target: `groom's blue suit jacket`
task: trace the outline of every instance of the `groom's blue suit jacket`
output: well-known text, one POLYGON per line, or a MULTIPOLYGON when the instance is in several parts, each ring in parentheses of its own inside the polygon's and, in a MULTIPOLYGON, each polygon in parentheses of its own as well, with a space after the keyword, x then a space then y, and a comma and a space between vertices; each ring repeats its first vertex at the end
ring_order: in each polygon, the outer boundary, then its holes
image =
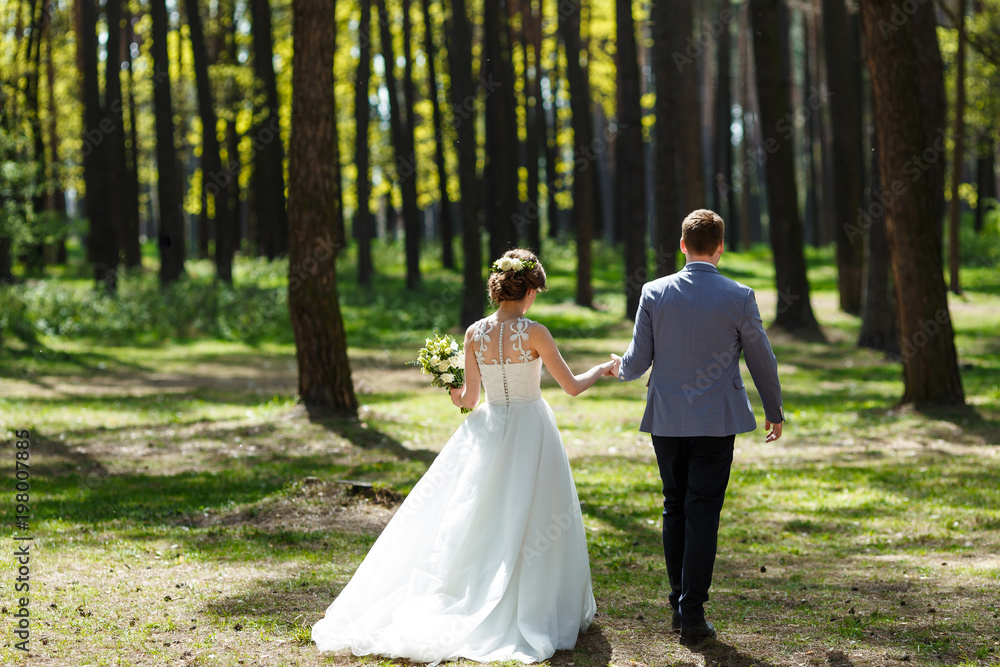
POLYGON ((755 430, 756 424, 740 371, 741 352, 762 400, 766 418, 772 422, 783 422, 782 401, 776 360, 764 330, 753 290, 720 274, 714 266, 705 262, 693 262, 677 273, 646 283, 643 287, 635 322, 633 338, 623 358, 619 378, 624 381, 640 378, 652 365, 645 412, 639 430, 659 436, 722 436, 755 430))

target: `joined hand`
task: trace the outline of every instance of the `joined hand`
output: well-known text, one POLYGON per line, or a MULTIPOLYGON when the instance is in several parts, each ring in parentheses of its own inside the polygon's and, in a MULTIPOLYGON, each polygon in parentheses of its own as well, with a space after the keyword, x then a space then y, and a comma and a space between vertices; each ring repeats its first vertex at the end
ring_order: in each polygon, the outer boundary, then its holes
POLYGON ((604 375, 607 375, 613 377, 618 377, 622 361, 622 358, 612 353, 611 356, 611 360, 609 369, 605 371, 604 375))

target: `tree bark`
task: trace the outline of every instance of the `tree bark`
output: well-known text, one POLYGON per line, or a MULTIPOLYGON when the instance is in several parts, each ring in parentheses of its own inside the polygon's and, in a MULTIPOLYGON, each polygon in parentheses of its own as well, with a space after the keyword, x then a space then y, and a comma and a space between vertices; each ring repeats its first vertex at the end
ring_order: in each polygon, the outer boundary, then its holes
POLYGON ((267 116, 258 123, 254 131, 256 153, 254 159, 254 196, 259 243, 263 246, 263 253, 270 260, 288 253, 288 222, 285 197, 284 152, 280 130, 280 108, 273 64, 273 42, 272 37, 270 0, 248 0, 251 7, 255 70, 266 97, 267 116))
MULTIPOLYGON (((220 178, 223 171, 217 129, 217 120, 208 68, 208 54, 197 0, 186 0, 187 14, 191 35, 199 112, 202 123, 202 152, 201 156, 202 178, 202 191, 210 198, 214 206, 215 236, 215 260, 218 279, 232 286, 232 267, 234 251, 231 234, 226 226, 229 220, 228 183, 220 178)), ((203 211, 203 224, 208 225, 208 214, 203 211)))
POLYGON ((672 25, 677 21, 672 0, 652 0, 650 12, 653 38, 652 67, 655 83, 654 169, 655 173, 654 200, 654 242, 656 262, 656 276, 672 275, 676 270, 681 221, 679 201, 681 196, 677 171, 677 130, 679 123, 677 116, 677 95, 678 71, 671 56, 673 52, 672 25))
POLYGON ((618 63, 617 80, 618 137, 616 141, 616 190, 617 216, 623 232, 625 272, 626 318, 634 320, 638 307, 642 286, 649 278, 646 256, 646 237, 647 227, 645 183, 641 118, 640 82, 635 33, 632 11, 632 0, 616 0, 617 46, 618 63))
MULTIPOLYGON (((0 285, 12 284, 16 281, 13 273, 12 240, 9 228, 5 225, 0 225, 0 285)), ((5 135, 10 133, 12 109, 8 103, 9 97, 4 87, 0 87, 0 129, 5 135)), ((0 160, 6 162, 14 159, 10 145, 0 145, 0 160)), ((0 208, 6 210, 8 197, 5 193, 6 188, 0 187, 0 208)), ((78 32, 83 23, 78 12, 78 32)), ((80 50, 78 46, 78 54, 80 50)))
POLYGON ((174 142, 174 132, 171 88, 168 65, 167 38, 169 20, 165 0, 151 0, 153 35, 152 53, 154 64, 154 101, 157 144, 156 148, 158 169, 158 192, 160 223, 158 239, 161 260, 160 273, 161 282, 165 284, 174 282, 184 274, 185 246, 184 221, 182 210, 180 177, 177 166, 177 151, 174 142))
POLYGON ((120 0, 108 0, 106 7, 108 33, 105 81, 105 108, 104 115, 110 119, 113 129, 107 138, 108 158, 110 162, 112 184, 109 202, 109 231, 113 230, 115 237, 115 247, 113 251, 108 247, 108 260, 112 260, 116 271, 120 260, 121 251, 128 246, 127 234, 128 230, 126 207, 126 188, 122 187, 128 177, 127 164, 126 139, 124 123, 121 78, 122 49, 121 30, 122 9, 120 0))
MULTIPOLYGON (((334 182, 336 204, 334 218, 334 233, 335 245, 337 254, 342 255, 346 252, 347 245, 346 224, 344 215, 342 163, 341 158, 339 132, 339 125, 337 111, 337 100, 335 95, 334 100, 334 123, 332 128, 333 140, 332 152, 330 157, 334 170, 334 182)), ((331 47, 336 55, 337 41, 339 26, 335 23, 334 41, 331 47)))
POLYGON ((717 38, 717 89, 714 108, 714 164, 711 188, 713 195, 713 209, 726 220, 727 247, 737 249, 741 243, 738 209, 732 195, 732 164, 733 160, 731 134, 732 116, 731 73, 731 39, 729 26, 732 21, 733 15, 729 0, 719 0, 719 18, 723 26, 717 38))
POLYGON ((420 251, 420 243, 423 238, 423 221, 418 204, 417 183, 418 171, 414 137, 416 120, 414 109, 415 94, 413 80, 413 67, 412 30, 410 14, 410 0, 402 0, 404 67, 402 84, 405 114, 402 125, 404 154, 408 157, 406 166, 396 163, 407 173, 401 179, 404 221, 406 233, 405 243, 407 266, 407 284, 412 289, 419 287, 420 277, 419 261, 420 251))
POLYGON ((433 36, 436 32, 431 9, 431 0, 422 0, 424 23, 424 38, 428 72, 428 81, 431 99, 435 141, 435 159, 438 181, 440 213, 440 230, 442 249, 442 263, 445 269, 453 269, 455 265, 453 246, 454 233, 450 198, 448 194, 448 178, 444 150, 444 125, 439 103, 438 84, 436 69, 436 61, 439 53, 433 36))
POLYGON ((936 32, 935 3, 921 2, 917 6, 909 22, 911 28, 920 89, 919 103, 921 108, 925 131, 924 148, 932 147, 938 152, 934 160, 927 160, 929 179, 928 186, 932 195, 931 201, 935 222, 934 235, 939 248, 943 246, 943 224, 945 212, 945 141, 947 114, 947 101, 944 85, 943 64, 936 32))
POLYGON ((770 226, 770 237, 774 258, 778 299, 775 325, 792 332, 819 330, 811 307, 803 244, 803 235, 798 206, 794 165, 793 134, 788 96, 789 85, 779 11, 780 0, 750 0, 749 6, 752 20, 757 84, 761 116, 763 147, 766 157, 766 179, 770 226))
POLYGON ((679 135, 676 143, 679 163, 684 168, 680 180, 682 193, 683 207, 681 218, 691 211, 705 207, 704 163, 701 142, 701 118, 699 101, 698 70, 696 61, 684 55, 691 43, 695 43, 694 26, 694 0, 674 0, 675 21, 671 23, 673 65, 677 70, 677 102, 674 113, 679 127, 684 129, 679 135))
MULTIPOLYGON (((394 68, 395 58, 390 25, 385 0, 377 0, 378 6, 383 60, 387 64, 385 68, 386 86, 390 110, 390 121, 395 157, 396 170, 402 194, 404 227, 405 233, 406 277, 407 289, 416 290, 420 283, 419 256, 420 226, 416 187, 416 167, 412 128, 408 127, 411 119, 406 115, 409 105, 404 100, 400 102, 398 84, 394 68)), ((406 59, 409 63, 410 54, 406 53, 406 59)))
POLYGON ((895 357, 899 356, 899 341, 895 292, 890 279, 890 265, 884 206, 880 203, 885 199, 881 190, 877 150, 873 151, 870 192, 866 211, 862 213, 864 225, 868 228, 866 260, 863 276, 865 287, 862 309, 862 319, 858 346, 878 350, 895 357))
POLYGON ((129 116, 128 139, 128 147, 124 187, 124 229, 122 237, 123 241, 125 267, 130 270, 140 268, 142 264, 140 237, 140 211, 138 166, 140 155, 138 144, 137 113, 134 90, 135 86, 134 64, 131 54, 130 46, 134 39, 132 14, 126 12, 126 32, 125 36, 126 60, 128 64, 128 112, 129 116))
MULTIPOLYGON (((79 35, 82 61, 84 104, 84 178, 86 189, 85 208, 90 224, 88 240, 88 258, 93 265, 95 283, 110 293, 115 293, 117 284, 117 234, 109 225, 111 214, 109 202, 112 195, 109 179, 110 162, 105 134, 100 125, 103 118, 98 73, 98 45, 96 32, 98 11, 94 0, 79 0, 79 35)), ((165 47, 165 37, 158 41, 165 47)), ((154 58, 156 38, 154 33, 154 58)))
POLYGON ((850 236, 851 228, 863 206, 864 171, 860 111, 860 92, 857 88, 855 69, 860 67, 860 54, 852 52, 853 41, 845 38, 849 33, 849 21, 844 0, 823 0, 823 24, 827 79, 830 95, 830 115, 833 138, 832 146, 834 199, 837 221, 835 232, 839 298, 840 308, 849 314, 859 314, 861 305, 862 236, 850 236))
POLYGON ((550 239, 557 240, 561 237, 563 224, 561 211, 556 195, 560 188, 561 181, 557 173, 557 154, 559 153, 558 130, 559 125, 556 101, 561 78, 558 73, 559 48, 558 42, 551 55, 551 65, 546 73, 549 84, 551 101, 549 109, 540 114, 541 119, 540 123, 545 123, 546 127, 540 136, 544 137, 544 159, 545 159, 547 199, 546 207, 548 223, 548 235, 550 239))
POLYGON ((997 200, 997 195, 995 169, 995 153, 996 147, 993 139, 989 135, 982 136, 979 143, 976 163, 977 181, 977 203, 975 211, 974 226, 975 231, 978 235, 983 231, 985 214, 989 212, 995 205, 990 199, 997 200))
POLYGON ((522 19, 522 50, 524 67, 533 69, 526 77, 525 88, 525 121, 526 137, 525 146, 527 181, 526 185, 527 195, 522 218, 522 234, 526 246, 538 254, 541 249, 541 210, 539 198, 540 172, 540 160, 544 157, 540 146, 545 140, 545 124, 540 82, 542 69, 541 54, 542 36, 542 6, 539 0, 539 12, 533 12, 531 0, 520 0, 522 19))
MULTIPOLYGON (((40 6, 35 0, 31 0, 28 6, 28 15, 30 22, 22 85, 26 103, 25 111, 31 132, 32 148, 31 154, 34 174, 31 179, 36 188, 31 197, 31 208, 37 214, 44 212, 47 200, 45 196, 46 188, 46 161, 45 144, 40 111, 39 82, 41 78, 41 45, 45 34, 50 28, 50 19, 49 0, 42 0, 40 6)), ((39 240, 30 244, 22 255, 26 272, 30 274, 43 275, 45 263, 45 247, 44 240, 39 240)))
MULTIPOLYGON (((51 200, 49 208, 57 213, 62 221, 66 220, 67 209, 65 193, 62 183, 62 170, 60 156, 60 141, 57 123, 58 113, 55 98, 55 85, 56 80, 53 53, 51 23, 44 35, 46 47, 46 75, 47 83, 48 131, 51 154, 49 162, 51 166, 51 189, 47 195, 51 200)), ((66 233, 62 232, 54 241, 56 258, 56 263, 63 265, 67 264, 66 241, 66 233)))
POLYGON ((358 205, 354 222, 354 234, 358 243, 358 283, 363 286, 371 286, 373 271, 371 255, 372 218, 369 205, 371 187, 370 180, 368 135, 370 118, 369 93, 371 66, 371 0, 360 0, 359 59, 355 90, 355 122, 356 126, 355 161, 358 172, 356 180, 356 194, 358 205))
POLYGON ((517 243, 518 233, 514 223, 518 218, 518 177, 516 151, 518 145, 511 45, 506 12, 499 0, 484 0, 484 57, 482 65, 482 80, 497 82, 496 92, 487 96, 485 104, 485 163, 482 189, 487 230, 490 234, 490 257, 497 258, 517 243))
POLYGON ((921 155, 927 146, 921 99, 921 75, 912 33, 917 28, 909 23, 899 25, 892 20, 895 7, 892 0, 865 0, 861 6, 863 28, 866 36, 876 124, 880 172, 892 266, 899 304, 900 349, 903 358, 904 392, 902 403, 963 405, 964 401, 944 280, 940 241, 936 234, 931 173, 906 168, 913 155, 921 155))
POLYGON ((333 34, 335 30, 334 0, 293 0, 293 45, 292 122, 289 153, 289 311, 296 344, 299 396, 308 407, 326 408, 355 417, 358 405, 351 378, 346 337, 339 305, 336 276, 336 253, 332 243, 332 227, 337 204, 332 161, 334 131, 333 34))
POLYGON ((961 203, 959 191, 964 163, 965 104, 966 100, 965 78, 966 62, 966 45, 967 37, 965 16, 968 0, 958 0, 958 9, 956 18, 958 35, 958 41, 956 57, 955 85, 956 91, 954 113, 954 128, 953 135, 954 147, 951 176, 949 222, 949 264, 950 290, 956 294, 961 294, 960 277, 960 239, 961 203))
MULTIPOLYGON (((236 77, 231 75, 228 81, 228 94, 226 100, 227 115, 225 144, 226 148, 225 178, 229 204, 230 219, 224 222, 231 239, 230 244, 235 251, 240 249, 242 240, 241 219, 241 199, 240 176, 242 169, 242 162, 239 149, 240 137, 237 127, 237 114, 242 101, 241 91, 236 77)), ((229 67, 235 67, 238 62, 237 32, 238 30, 236 18, 237 4, 235 0, 220 5, 225 22, 223 39, 225 44, 223 60, 229 67)))
POLYGON ((567 56, 566 76, 569 83, 574 140, 573 201, 573 218, 577 239, 577 265, 576 304, 589 308, 593 306, 592 268, 592 241, 595 227, 597 182, 595 159, 593 152, 593 124, 590 105, 591 98, 587 76, 580 63, 579 56, 582 50, 580 32, 580 0, 566 0, 560 5, 559 26, 567 56))
POLYGON ((478 178, 475 129, 476 125, 475 111, 476 93, 472 78, 472 31, 464 0, 451 0, 451 27, 447 32, 451 37, 448 52, 450 68, 450 96, 455 116, 461 193, 462 239, 464 262, 463 273, 464 283, 461 307, 461 325, 466 328, 481 317, 485 306, 478 178))

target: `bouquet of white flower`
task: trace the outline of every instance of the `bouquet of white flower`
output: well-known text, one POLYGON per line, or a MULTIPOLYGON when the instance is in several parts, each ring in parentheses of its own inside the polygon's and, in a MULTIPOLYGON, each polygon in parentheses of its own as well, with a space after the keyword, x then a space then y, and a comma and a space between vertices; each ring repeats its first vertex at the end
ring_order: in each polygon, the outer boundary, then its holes
MULTIPOLYGON (((448 389, 461 387, 464 383, 464 355, 462 347, 450 336, 435 333, 434 337, 425 340, 425 346, 419 352, 417 360, 413 363, 420 366, 422 374, 429 374, 433 375, 431 385, 448 389)), ((468 408, 461 408, 463 414, 473 411, 468 408)))

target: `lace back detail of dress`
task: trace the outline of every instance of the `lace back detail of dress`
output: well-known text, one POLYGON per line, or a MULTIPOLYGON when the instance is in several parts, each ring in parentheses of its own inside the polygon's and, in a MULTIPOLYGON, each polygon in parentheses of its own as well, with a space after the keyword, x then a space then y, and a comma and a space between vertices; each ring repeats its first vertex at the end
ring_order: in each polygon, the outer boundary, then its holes
POLYGON ((492 318, 481 320, 473 334, 474 352, 483 380, 489 403, 497 402, 509 405, 513 402, 532 400, 539 397, 539 366, 538 362, 527 345, 531 321, 522 317, 515 320, 498 322, 492 318), (504 356, 511 349, 510 356, 504 356))
POLYGON ((486 318, 480 321, 474 333, 474 342, 478 344, 475 350, 475 358, 480 365, 491 364, 498 364, 525 363, 535 360, 532 351, 526 346, 529 336, 528 330, 532 322, 526 318, 522 317, 515 320, 499 322, 491 318, 486 318), (513 350, 517 355, 516 361, 509 357, 504 358, 504 337, 505 329, 511 332, 509 336, 509 341, 513 350), (488 354, 492 345, 492 334, 499 323, 499 330, 497 337, 496 356, 488 354))

